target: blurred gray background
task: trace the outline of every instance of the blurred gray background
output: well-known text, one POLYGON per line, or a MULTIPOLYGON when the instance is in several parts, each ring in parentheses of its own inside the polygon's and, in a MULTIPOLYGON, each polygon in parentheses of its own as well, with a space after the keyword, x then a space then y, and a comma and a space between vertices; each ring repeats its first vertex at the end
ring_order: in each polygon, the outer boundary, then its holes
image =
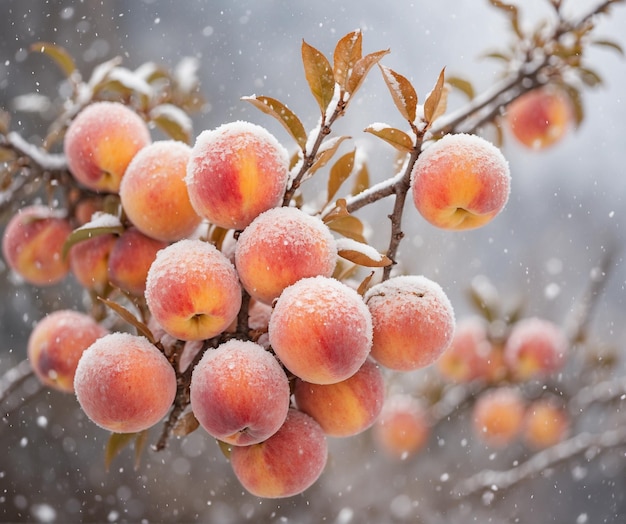
MULTIPOLYGON (((618 452, 584 465, 585 475, 576 477, 567 467, 525 484, 492 507, 484 500, 452 501, 449 486, 488 463, 492 467, 510 467, 510 456, 489 457, 487 449, 464 449, 459 443, 470 436, 464 420, 442 427, 446 432, 432 436, 427 452, 398 465, 374 452, 368 435, 346 441, 332 440, 329 464, 319 483, 303 495, 282 501, 261 501, 244 493, 214 442, 199 431, 172 444, 164 453, 149 452, 135 472, 130 451, 117 459, 108 475, 103 471, 102 450, 107 435, 82 417, 73 398, 45 391, 3 417, 0 427, 0 521, 68 521, 331 522, 623 522, 626 517, 625 474, 618 452)), ((282 127, 239 98, 260 93, 280 99, 300 116, 308 130, 317 123, 318 111, 305 83, 300 56, 302 38, 330 56, 338 38, 360 27, 365 53, 392 48, 383 63, 411 79, 423 100, 444 65, 448 74, 470 78, 479 92, 495 82, 499 64, 478 57, 484 51, 503 46, 508 37, 504 18, 484 1, 462 0, 376 2, 365 0, 305 2, 281 1, 65 1, 1 0, 0 5, 0 106, 14 113, 13 126, 34 142, 45 133, 45 122, 14 110, 14 97, 35 91, 54 97, 62 74, 48 58, 26 52, 31 42, 50 41, 69 49, 86 76, 97 63, 119 54, 130 69, 150 60, 172 67, 185 56, 197 57, 207 107, 195 119, 195 133, 238 118, 268 126, 285 144, 292 144, 282 127)), ((534 154, 507 140, 503 149, 512 169, 512 194, 505 211, 485 229, 461 233, 439 232, 412 210, 405 212, 406 238, 401 250, 404 269, 439 281, 449 295, 459 318, 472 312, 466 291, 474 278, 486 275, 510 302, 524 301, 527 312, 563 322, 584 292, 594 269, 607 249, 617 249, 607 287, 594 316, 592 333, 599 341, 622 352, 626 335, 624 292, 626 269, 623 258, 626 185, 626 61, 614 52, 592 48, 587 59, 603 75, 605 85, 584 95, 587 117, 581 127, 553 149, 534 154)), ((68 282, 45 290, 34 290, 13 281, 3 267, 0 310, 0 373, 25 357, 25 342, 33 322, 60 305, 82 306, 75 289, 68 282)), ((356 146, 367 153, 374 182, 391 175, 392 149, 361 131, 374 121, 403 126, 379 73, 374 69, 336 132, 350 134, 356 146)), ((600 22, 597 35, 625 41, 626 6, 600 22)), ((531 23, 545 12, 544 1, 523 1, 524 22, 531 23)), ((585 12, 596 3, 589 0, 571 0, 565 3, 573 13, 585 12)), ((371 210, 384 216, 389 212, 384 201, 371 210)), ((457 108, 465 100, 456 94, 449 103, 457 108)), ((373 241, 382 250, 387 237, 373 241)))

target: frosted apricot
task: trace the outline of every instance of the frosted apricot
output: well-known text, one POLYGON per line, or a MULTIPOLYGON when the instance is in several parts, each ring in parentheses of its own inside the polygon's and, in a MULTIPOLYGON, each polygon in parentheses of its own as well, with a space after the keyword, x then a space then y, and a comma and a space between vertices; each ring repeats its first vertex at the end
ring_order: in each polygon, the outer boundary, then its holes
POLYGON ((104 101, 93 103, 85 107, 70 124, 64 139, 64 150, 70 171, 75 178, 86 187, 95 191, 118 192, 121 180, 129 163, 138 151, 152 141, 146 124, 136 112, 121 103, 104 101))
POLYGON ((243 286, 256 299, 269 304, 288 286, 303 278, 321 275, 328 277, 332 276, 336 264, 337 250, 335 240, 327 226, 318 218, 310 215, 296 208, 278 207, 260 214, 239 236, 235 253, 235 264, 243 286))
POLYGON ((560 89, 549 87, 542 87, 528 92, 518 97, 510 103, 505 114, 506 121, 513 135, 520 143, 529 148, 537 150, 546 148, 560 141, 566 134, 573 121, 573 108, 570 100, 560 89))
POLYGON ((407 394, 395 393, 390 396, 383 405, 381 413, 373 427, 373 439, 386 454, 394 458, 404 460, 421 450, 426 444, 430 435, 430 424, 422 404, 415 398, 407 394))
POLYGON ((123 208, 131 222, 145 235, 161 241, 177 241, 190 235, 200 225, 201 219, 191 205, 185 180, 187 166, 191 153, 191 148, 182 142, 167 140, 151 143, 138 152, 129 164, 120 186, 120 196, 123 208))
POLYGON ((9 220, 4 232, 2 242, 2 252, 7 265, 29 283, 40 286, 47 286, 57 283, 63 279, 69 271, 69 262, 62 256, 63 246, 72 230, 70 223, 60 212, 41 205, 31 205, 23 208, 9 220))
POLYGON ((145 338, 125 333, 111 333, 97 340, 84 352, 78 364, 74 381, 74 386, 79 404, 89 419, 103 428, 113 432, 122 433, 138 432, 149 428, 158 422, 165 416, 172 404, 176 393, 176 376, 173 368, 162 353, 145 338))
POLYGON ((514 440, 520 433, 522 426, 525 410, 523 398, 517 390, 509 387, 501 387, 484 392, 477 400, 473 410, 473 423, 476 436, 490 445, 496 447, 505 446, 514 440))
POLYGON ((229 229, 243 229, 257 216, 262 212, 279 205, 282 201, 288 178, 288 154, 284 147, 266 129, 251 123, 238 121, 225 124, 213 130, 204 131, 198 136, 189 161, 186 179, 191 204, 199 215, 215 225, 229 229))
POLYGON ((345 380, 354 374, 366 360, 371 347, 372 327, 371 316, 361 297, 355 290, 332 278, 320 276, 305 278, 286 288, 276 302, 269 324, 269 339, 272 347, 283 364, 294 374, 304 380, 316 384, 329 384, 345 380))
POLYGON ((290 390, 287 376, 274 356, 256 343, 233 339, 212 350, 207 350, 193 371, 191 382, 191 406, 194 414, 204 429, 212 436, 229 444, 238 445, 252 445, 267 439, 279 429, 286 419, 290 401, 290 390))
POLYGON ((362 432, 373 425, 382 408, 385 394, 385 383, 380 368, 369 358, 354 375, 340 382, 324 385, 312 384, 296 378, 294 389, 294 398, 299 409, 313 417, 321 426, 327 435, 335 437, 348 437, 362 432))
POLYGON ((513 376, 519 380, 526 380, 534 376, 552 373, 559 370, 563 365, 569 344, 564 332, 560 327, 548 320, 536 317, 530 317, 518 321, 513 327, 504 347, 504 359, 513 376))
POLYGON ((371 356, 382 365, 393 370, 408 371, 428 366, 437 360, 451 342, 455 327, 454 311, 447 296, 439 284, 423 276, 406 275, 394 277, 372 287, 365 293, 364 300, 371 313, 373 322, 373 340, 371 356))
POLYGON ((267 498, 281 498, 290 497, 304 492, 322 475, 327 459, 328 451, 326 438, 322 429, 316 421, 307 415, 295 409, 290 409, 285 422, 277 432, 265 441, 248 446, 236 446, 232 448, 230 459, 234 473, 243 486, 254 495, 267 498))
POLYGON ((428 147, 421 153, 413 168, 412 177, 412 196, 416 208, 427 221, 440 228, 455 230, 478 228, 490 222, 504 207, 508 199, 510 190, 510 177, 508 164, 499 149, 486 140, 475 135, 464 134, 447 135, 428 147))
POLYGON ((148 272, 145 296, 148 307, 155 319, 167 333, 176 338, 184 340, 200 340, 210 338, 224 331, 237 317, 241 304, 241 289, 236 272, 230 261, 211 244, 200 240, 183 239, 160 251, 148 272))
POLYGON ((524 418, 522 434, 525 442, 531 447, 536 449, 540 449, 554 445, 563 440, 567 435, 569 428, 569 418, 564 408, 560 406, 554 401, 547 399, 540 399, 531 403, 528 407, 524 418))
POLYGON ((44 385, 66 392, 74 392, 74 378, 78 362, 84 350, 99 338, 107 334, 108 330, 99 324, 90 316, 80 312, 71 310, 59 310, 49 314, 37 323, 29 337, 27 345, 28 358, 35 373, 44 385))

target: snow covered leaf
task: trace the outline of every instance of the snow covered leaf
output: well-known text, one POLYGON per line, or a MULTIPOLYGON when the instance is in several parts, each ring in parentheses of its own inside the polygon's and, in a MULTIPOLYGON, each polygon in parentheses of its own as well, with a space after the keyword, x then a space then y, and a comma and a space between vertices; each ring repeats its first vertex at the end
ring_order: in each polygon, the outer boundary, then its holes
POLYGON ((356 264, 367 267, 383 267, 391 265, 392 261, 385 255, 380 253, 375 249, 367 244, 348 238, 337 239, 337 247, 339 256, 356 264))
POLYGON ((345 136, 340 136, 326 141, 319 150, 315 159, 308 171, 308 176, 310 176, 318 170, 325 166, 335 154, 338 148, 343 141, 351 137, 345 136))
POLYGON ((47 55, 55 61, 67 77, 70 77, 76 70, 76 66, 74 61, 70 54, 62 47, 51 43, 41 41, 31 44, 30 48, 31 52, 39 52, 47 55))
POLYGON ((116 302, 102 297, 97 297, 100 301, 115 312, 125 321, 137 329, 138 333, 148 339, 151 343, 156 345, 157 341, 148 326, 142 322, 131 312, 123 306, 116 302))
POLYGON ((330 64, 326 57, 319 51, 302 40, 302 57, 306 78, 310 88, 320 107, 322 114, 325 114, 328 107, 334 95, 335 83, 333 72, 330 64))
POLYGON ((377 64, 382 58, 391 51, 388 49, 371 53, 360 59, 355 63, 347 85, 347 92, 353 95, 361 86, 365 78, 373 66, 377 64))
POLYGON ((380 138, 400 151, 403 152, 409 153, 413 150, 414 146, 413 142, 409 135, 399 129, 383 124, 374 124, 367 127, 364 131, 372 134, 380 138))
POLYGON ((347 91, 348 83, 349 78, 354 67, 358 60, 362 59, 362 34, 360 30, 349 33, 339 40, 334 52, 333 64, 334 66, 333 70, 335 82, 343 89, 347 91))
POLYGON ((299 118, 286 106, 281 102, 273 98, 264 96, 245 96, 242 100, 248 101, 263 112, 277 119, 285 128, 288 132, 296 141, 301 149, 304 151, 307 140, 307 135, 304 127, 299 118))
POLYGON ((172 104, 161 104, 156 106, 150 111, 149 118, 153 122, 171 138, 180 141, 190 144, 192 139, 193 131, 193 125, 191 119, 185 111, 172 104))
POLYGON ((100 212, 95 214, 90 222, 76 229, 69 235, 64 244, 62 252, 64 258, 66 257, 71 247, 80 242, 105 234, 120 234, 124 231, 124 227, 116 216, 100 212))
POLYGON ((387 67, 379 64, 385 82, 391 94, 393 100, 396 106, 404 118, 410 122, 414 122, 416 117, 416 109, 418 101, 417 94, 413 86, 407 78, 387 67))
POLYGON ((354 166, 355 154, 355 149, 350 152, 345 154, 336 161, 331 168, 327 188, 327 202, 330 202, 341 186, 350 175, 354 166))
POLYGON ((444 79, 445 68, 442 70, 434 87, 427 97, 424 103, 424 120, 430 125, 439 116, 445 112, 447 101, 447 91, 445 87, 445 77, 444 79))

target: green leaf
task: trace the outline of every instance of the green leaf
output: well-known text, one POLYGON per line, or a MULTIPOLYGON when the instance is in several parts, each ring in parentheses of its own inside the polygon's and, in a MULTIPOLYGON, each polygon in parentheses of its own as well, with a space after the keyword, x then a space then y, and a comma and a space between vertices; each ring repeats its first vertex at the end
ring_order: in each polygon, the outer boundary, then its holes
POLYGON ((361 86, 365 78, 373 66, 377 64, 382 58, 391 51, 388 49, 371 53, 360 59, 356 62, 354 66, 348 82, 346 90, 352 97, 361 86))
POLYGON ((360 30, 349 33, 339 40, 334 52, 333 63, 333 72, 335 81, 344 91, 348 91, 348 81, 356 63, 362 58, 362 34, 360 30))
POLYGON ((276 99, 264 96, 248 96, 241 99, 248 101, 263 112, 277 119, 285 128, 288 132, 296 141, 303 152, 306 148, 307 136, 304 126, 296 115, 285 105, 276 99))
POLYGON ((142 322, 130 311, 120 304, 106 298, 100 297, 96 298, 111 309, 130 325, 136 328, 139 334, 147 338, 149 342, 155 345, 158 343, 148 326, 142 322))
POLYGON ((171 138, 189 144, 191 143, 193 135, 193 125, 191 119, 187 113, 178 107, 172 104, 161 104, 152 108, 149 114, 150 121, 151 121, 167 134, 171 138))
POLYGON ((409 153, 413 150, 414 146, 413 142, 409 135, 399 129, 384 125, 377 124, 379 125, 368 126, 364 131, 372 134, 380 138, 402 152, 409 153))
POLYGON ((76 65, 71 55, 63 47, 50 43, 42 41, 31 44, 30 49, 31 52, 39 52, 47 55, 55 61, 67 77, 70 77, 76 70, 76 65))
POLYGON ((463 79, 459 77, 451 76, 446 78, 446 83, 463 93, 471 100, 475 97, 475 91, 473 86, 471 82, 467 80, 463 79))
POLYGON ((445 91, 445 68, 442 70, 434 87, 427 97, 424 104, 424 119, 429 125, 441 114, 445 111, 445 106, 447 102, 447 97, 445 91))
POLYGON ((325 115, 328 107, 334 95, 335 83, 333 72, 330 64, 326 57, 319 51, 302 40, 302 58, 305 72, 305 76, 312 93, 316 99, 323 115, 325 115))
POLYGON ((407 78, 387 67, 379 64, 379 67, 383 75, 383 78, 391 94, 394 103, 403 117, 411 123, 415 121, 416 117, 416 110, 418 99, 415 89, 407 78))
POLYGON ((610 48, 616 51, 621 55, 624 56, 625 54, 624 50, 622 46, 616 42, 611 40, 602 39, 600 40, 595 40, 590 43, 594 45, 610 48))
POLYGON ((326 165, 334 155, 342 142, 351 137, 345 136, 340 136, 327 141, 320 149, 313 163, 308 171, 309 178, 314 173, 326 165))
POLYGON ((71 248, 76 244, 102 235, 113 234, 119 235, 124 232, 124 227, 121 225, 109 226, 94 226, 96 227, 83 226, 71 232, 64 244, 62 251, 62 255, 64 258, 68 255, 71 248))
POLYGON ((354 148, 352 151, 345 154, 338 159, 333 165, 330 170, 330 174, 327 186, 327 203, 331 201, 341 186, 350 175, 354 166, 355 154, 354 148))
POLYGON ((356 175, 351 193, 353 196, 358 194, 370 187, 370 180, 369 171, 367 166, 364 162, 360 167, 356 175))
POLYGON ((370 257, 362 251, 347 249, 338 249, 338 255, 343 258, 358 265, 366 267, 385 267, 391 265, 392 261, 385 255, 381 254, 380 258, 376 259, 370 257))
POLYGON ((112 433, 107 442, 105 449, 104 460, 105 470, 108 471, 114 458, 120 454, 123 449, 130 445, 130 444, 136 436, 136 433, 112 433))

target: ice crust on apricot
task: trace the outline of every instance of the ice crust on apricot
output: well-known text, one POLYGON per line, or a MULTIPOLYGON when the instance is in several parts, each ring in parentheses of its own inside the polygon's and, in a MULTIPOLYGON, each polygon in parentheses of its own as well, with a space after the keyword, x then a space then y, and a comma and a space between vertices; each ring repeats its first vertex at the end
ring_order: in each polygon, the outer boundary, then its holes
POLYGON ((415 206, 425 219, 435 226, 455 230, 477 228, 489 222, 504 208, 508 200, 510 191, 510 173, 508 163, 498 148, 478 135, 462 134, 448 134, 422 151, 414 166, 412 174, 412 192, 415 206))
POLYGON ((259 213, 280 205, 287 184, 289 159, 286 150, 266 128, 247 122, 237 121, 221 125, 213 130, 205 130, 197 138, 188 164, 186 180, 191 204, 199 215, 215 225, 229 229, 244 229, 259 213))
POLYGON ((191 406, 194 414, 204 429, 212 436, 229 444, 238 445, 251 445, 265 440, 275 433, 285 421, 290 404, 290 390, 288 378, 276 358, 262 347, 254 342, 233 339, 212 350, 207 350, 193 371, 191 382, 191 406))
POLYGON ((224 331, 236 318, 241 305, 241 289, 236 272, 231 262, 211 244, 200 240, 183 239, 158 252, 155 260, 148 271, 145 295, 148 307, 155 319, 168 334, 183 340, 198 340, 210 338, 224 331))
POLYGON ((372 357, 385 367, 400 371, 409 371, 422 368, 435 362, 451 342, 455 327, 455 320, 453 308, 447 296, 439 284, 421 275, 406 275, 391 278, 370 288, 363 297, 371 313, 373 321, 373 334, 372 357))
POLYGON ((331 384, 347 379, 355 373, 365 361, 370 351, 372 340, 372 323, 371 316, 361 297, 355 290, 332 278, 317 276, 302 279, 285 289, 276 302, 269 324, 269 334, 270 344, 284 365, 294 374, 305 381, 317 384, 331 384))
POLYGON ((261 443, 249 446, 237 446, 232 448, 230 459, 234 473, 244 488, 254 495, 266 498, 282 498, 289 497, 305 492, 321 475, 327 462, 328 450, 326 437, 321 427, 313 418, 295 409, 290 409, 283 425, 273 436, 261 443))
POLYGON ((74 386, 78 400, 84 412, 94 423, 107 430, 119 433, 129 433, 138 432, 149 428, 158 422, 165 416, 172 404, 176 393, 176 376, 174 370, 163 354, 145 338, 125 333, 111 333, 97 340, 84 352, 78 364, 74 381, 74 386))
POLYGON ((264 212, 254 219, 250 225, 239 236, 235 253, 235 264, 244 288, 256 299, 269 304, 288 286, 303 278, 322 275, 328 277, 332 276, 336 263, 337 249, 335 240, 327 226, 318 218, 310 215, 296 208, 278 207, 264 212))

